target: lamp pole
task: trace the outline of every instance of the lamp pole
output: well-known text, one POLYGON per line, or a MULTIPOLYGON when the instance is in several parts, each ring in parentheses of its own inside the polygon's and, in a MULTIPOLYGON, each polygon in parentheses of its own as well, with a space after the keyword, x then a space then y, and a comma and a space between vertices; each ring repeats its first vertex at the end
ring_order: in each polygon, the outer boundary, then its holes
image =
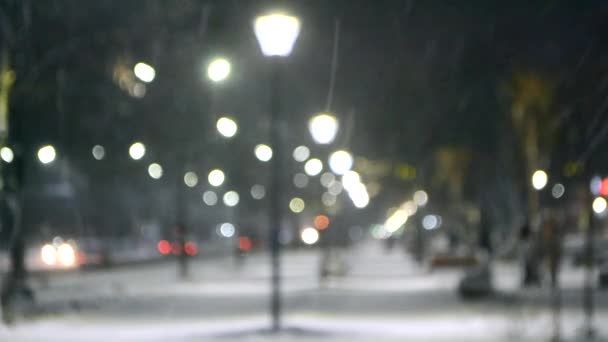
POLYGON ((271 77, 270 142, 274 152, 274 156, 271 161, 271 188, 269 194, 269 237, 271 257, 271 287, 272 291, 270 303, 270 309, 272 320, 272 332, 278 332, 281 328, 281 313, 282 305, 281 300, 280 247, 281 204, 283 164, 282 147, 284 141, 283 137, 285 130, 284 123, 280 110, 280 99, 282 58, 290 55, 300 30, 300 23, 298 18, 279 13, 273 13, 257 17, 254 23, 255 34, 263 54, 271 59, 271 77))

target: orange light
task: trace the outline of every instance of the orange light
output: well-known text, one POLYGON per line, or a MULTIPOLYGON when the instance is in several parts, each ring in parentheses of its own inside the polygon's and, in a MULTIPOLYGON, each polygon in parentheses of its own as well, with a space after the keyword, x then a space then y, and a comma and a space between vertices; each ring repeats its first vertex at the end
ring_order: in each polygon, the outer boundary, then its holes
POLYGON ((608 178, 604 178, 601 183, 599 193, 604 196, 608 196, 608 178))
POLYGON ((198 254, 198 248, 195 242, 187 242, 184 247, 185 253, 189 256, 194 256, 198 254))
POLYGON ((240 237, 239 240, 239 249, 246 252, 251 250, 252 248, 252 244, 251 240, 247 237, 240 237))
POLYGON ((158 242, 157 247, 158 250, 160 254, 165 255, 167 255, 171 253, 171 246, 168 240, 162 240, 158 242))
POLYGON ((314 222, 314 226, 319 230, 324 230, 328 228, 330 223, 330 222, 329 218, 325 215, 319 215, 315 217, 314 222))

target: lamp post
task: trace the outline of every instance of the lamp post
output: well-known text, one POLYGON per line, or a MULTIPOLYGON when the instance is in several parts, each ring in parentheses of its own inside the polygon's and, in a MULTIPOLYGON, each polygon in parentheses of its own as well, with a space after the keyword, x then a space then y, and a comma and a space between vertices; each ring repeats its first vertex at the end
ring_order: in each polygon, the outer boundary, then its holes
POLYGON ((281 306, 280 287, 281 283, 280 272, 280 245, 279 238, 281 218, 281 184, 280 177, 282 173, 282 148, 284 140, 282 134, 283 122, 280 112, 280 75, 281 59, 290 55, 300 30, 300 23, 298 18, 280 13, 270 13, 270 14, 257 17, 254 23, 254 31, 263 54, 271 59, 272 67, 270 122, 271 127, 270 144, 274 151, 274 156, 271 161, 271 186, 269 194, 269 222, 270 226, 269 233, 271 253, 271 283, 272 291, 270 308, 272 319, 272 331, 277 332, 281 327, 281 306))

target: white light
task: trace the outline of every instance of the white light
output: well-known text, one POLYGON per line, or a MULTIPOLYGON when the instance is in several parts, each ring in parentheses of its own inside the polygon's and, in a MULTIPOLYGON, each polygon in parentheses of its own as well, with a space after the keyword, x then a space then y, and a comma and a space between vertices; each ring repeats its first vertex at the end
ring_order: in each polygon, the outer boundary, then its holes
POLYGON ((210 172, 208 176, 208 181, 210 185, 217 187, 221 186, 224 182, 225 180, 225 176, 222 170, 216 169, 210 172))
POLYGON ((154 80, 155 76, 155 69, 151 66, 145 63, 141 62, 135 65, 134 70, 135 76, 141 80, 142 81, 148 83, 154 80))
POLYGON ((294 185, 298 188, 303 188, 307 186, 308 184, 308 176, 302 173, 298 173, 294 175, 293 179, 294 185))
POLYGON ((602 197, 596 197, 593 202, 592 205, 593 211, 597 214, 602 214, 606 209, 608 205, 607 201, 602 197))
POLYGON ((326 172, 321 175, 320 180, 321 185, 325 187, 329 187, 335 180, 335 175, 329 172, 326 172))
POLYGON ((64 243, 59 246, 57 250, 58 260, 60 264, 67 267, 72 266, 75 264, 76 258, 75 252, 73 247, 69 244, 68 243, 64 243))
POLYGON ((215 82, 219 82, 225 80, 229 75, 231 70, 231 66, 228 60, 223 58, 219 58, 212 61, 208 66, 207 70, 207 74, 210 79, 215 82))
POLYGON ((187 172, 186 172, 184 176, 184 183, 189 187, 195 187, 198 183, 198 177, 196 173, 191 171, 187 172))
POLYGON ((11 148, 5 146, 1 148, 0 149, 0 157, 3 161, 7 163, 11 163, 12 162, 14 158, 14 154, 11 148))
POLYGON ((130 157, 134 160, 139 160, 143 158, 145 154, 146 150, 145 145, 140 142, 136 142, 131 145, 129 149, 129 153, 130 157))
POLYGON ((321 199, 323 204, 326 206, 333 206, 336 202, 336 196, 328 192, 323 193, 323 194, 321 199))
POLYGON ((410 216, 414 215, 417 211, 417 205, 412 201, 407 201, 401 206, 401 210, 402 208, 408 216, 410 216))
POLYGON ((423 218, 422 223, 423 227, 427 230, 432 230, 438 228, 441 224, 441 220, 439 216, 435 215, 427 215, 423 218))
POLYGON ((552 188, 552 196, 557 199, 561 198, 564 194, 565 192, 565 188, 563 184, 559 183, 556 183, 552 188))
POLYGON ((236 230, 233 224, 229 223, 222 223, 220 227, 220 231, 221 235, 227 238, 233 237, 235 234, 236 230))
POLYGON ((257 159, 263 162, 268 162, 272 157, 273 153, 272 148, 267 145, 263 144, 258 144, 255 148, 254 152, 257 159))
POLYGON ((419 190, 415 192, 413 197, 414 201, 418 206, 422 207, 426 205, 428 201, 428 195, 425 191, 421 190, 419 190))
POLYGON ((362 183, 358 183, 347 189, 348 194, 352 201, 355 206, 356 207, 361 209, 366 207, 369 203, 369 195, 366 186, 362 183))
POLYGON ((41 249, 41 260, 47 265, 53 265, 56 263, 57 259, 57 252, 54 246, 53 246, 49 244, 45 244, 41 249))
POLYGON ((309 125, 309 130, 313 140, 319 144, 329 144, 334 140, 338 130, 338 122, 336 118, 328 114, 320 114, 315 116, 310 120, 309 125))
POLYGON ((265 196, 265 188, 263 185, 257 184, 255 185, 253 185, 251 189, 251 195, 253 199, 259 200, 263 199, 265 196))
POLYGON ((343 150, 339 150, 331 154, 329 160, 329 164, 330 168, 334 173, 338 175, 342 175, 351 170, 353 163, 353 159, 352 155, 348 152, 343 150))
POLYGON ((218 199, 216 193, 213 191, 209 190, 204 192, 202 197, 205 204, 209 206, 213 206, 216 204, 218 199))
POLYGON ((299 34, 300 28, 299 18, 278 13, 274 13, 268 15, 257 17, 254 23, 254 31, 263 54, 266 56, 279 56, 283 57, 288 56, 291 52, 299 34))
POLYGON ((319 174, 323 169, 323 165, 320 159, 314 158, 315 159, 311 159, 306 162, 304 168, 306 173, 310 176, 315 176, 319 174))
POLYGON ((305 203, 303 199, 297 197, 290 199, 289 207, 292 212, 297 213, 301 213, 305 208, 305 203))
POLYGON ((239 196, 237 192, 235 191, 229 191, 225 193, 223 197, 223 201, 226 206, 232 207, 236 206, 239 202, 239 196))
POLYGON ((393 213, 386 221, 384 225, 384 229, 389 233, 393 233, 400 229, 407 221, 409 216, 408 215, 405 211, 406 210, 399 209, 393 213))
POLYGON ((161 165, 157 163, 153 163, 148 166, 148 173, 151 178, 155 179, 159 179, 162 177, 163 173, 163 169, 161 165))
POLYGON ((356 186, 357 184, 361 183, 361 179, 359 174, 355 171, 347 171, 342 177, 342 184, 344 188, 348 191, 352 188, 356 186))
POLYGON ((38 151, 37 155, 39 160, 42 164, 48 164, 54 161, 56 157, 56 153, 55 148, 51 145, 48 145, 41 147, 38 151))
POLYGON ((92 149, 92 154, 95 160, 102 160, 105 156, 105 149, 103 146, 99 145, 95 145, 92 149))
POLYGON ((223 136, 227 138, 231 138, 232 137, 237 133, 238 127, 237 123, 232 119, 226 117, 223 117, 219 118, 216 124, 217 129, 219 133, 223 136))
POLYGON ((331 183, 328 189, 328 192, 335 196, 339 195, 342 191, 343 190, 343 186, 341 182, 339 181, 335 181, 331 183))
POLYGON ((314 228, 311 227, 307 227, 301 231, 301 236, 300 234, 301 239, 304 243, 308 245, 312 245, 316 243, 319 239, 319 235, 318 231, 314 228))
POLYGON ((532 184, 534 188, 534 189, 539 190, 543 189, 546 185, 548 181, 548 177, 545 171, 541 170, 538 170, 533 173, 532 178, 532 184))
POLYGON ((303 162, 307 160, 310 156, 310 150, 305 146, 299 146, 294 149, 293 154, 293 158, 298 162, 303 162))

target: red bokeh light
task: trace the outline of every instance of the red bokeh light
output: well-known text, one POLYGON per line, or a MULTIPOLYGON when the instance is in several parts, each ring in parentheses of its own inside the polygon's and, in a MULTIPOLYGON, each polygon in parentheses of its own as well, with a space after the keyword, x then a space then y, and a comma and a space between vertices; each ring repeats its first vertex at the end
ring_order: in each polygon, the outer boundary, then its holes
POLYGON ((157 247, 158 250, 160 254, 165 255, 169 255, 167 254, 171 253, 171 244, 166 240, 162 240, 158 242, 157 247))
POLYGON ((328 217, 325 215, 319 215, 315 217, 314 221, 314 225, 316 229, 321 230, 327 229, 329 226, 330 221, 328 217))
POLYGON ((246 252, 251 250, 252 248, 252 244, 251 239, 250 239, 247 237, 240 237, 239 240, 239 249, 246 252))
POLYGON ((608 178, 604 178, 601 183, 599 193, 604 196, 608 196, 608 178))
POLYGON ((187 242, 184 247, 185 253, 189 256, 194 256, 198 254, 198 248, 196 244, 196 243, 189 241, 191 242, 187 242))
POLYGON ((171 252, 175 255, 181 255, 183 251, 183 247, 180 243, 176 242, 175 242, 171 244, 171 252))

